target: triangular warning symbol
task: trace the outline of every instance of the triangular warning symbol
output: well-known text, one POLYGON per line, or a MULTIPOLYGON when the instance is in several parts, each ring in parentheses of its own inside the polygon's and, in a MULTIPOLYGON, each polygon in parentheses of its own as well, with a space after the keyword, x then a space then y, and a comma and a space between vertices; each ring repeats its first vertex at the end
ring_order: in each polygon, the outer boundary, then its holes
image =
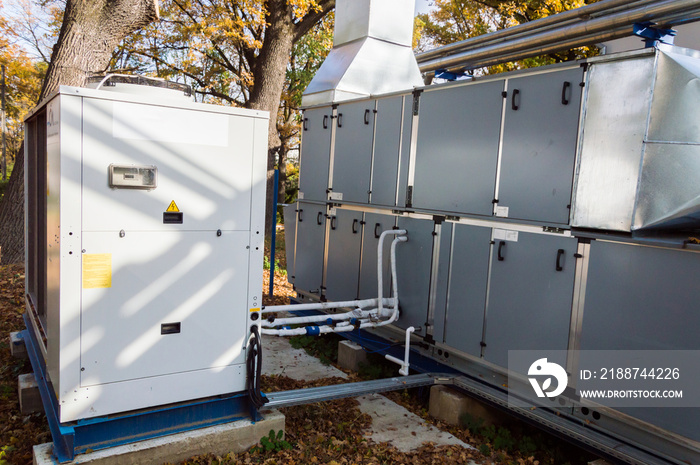
POLYGON ((172 200, 166 211, 167 212, 178 212, 180 211, 174 200, 172 200))

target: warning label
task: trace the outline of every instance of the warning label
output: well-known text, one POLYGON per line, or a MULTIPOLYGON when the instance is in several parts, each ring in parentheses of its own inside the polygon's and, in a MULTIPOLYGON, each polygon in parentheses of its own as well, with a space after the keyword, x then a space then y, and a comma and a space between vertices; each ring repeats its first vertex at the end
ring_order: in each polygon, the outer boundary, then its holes
POLYGON ((83 289, 107 288, 111 288, 112 270, 112 254, 83 254, 82 259, 82 285, 83 289))
POLYGON ((173 199, 169 205, 166 211, 167 212, 178 212, 180 211, 174 200, 173 199))

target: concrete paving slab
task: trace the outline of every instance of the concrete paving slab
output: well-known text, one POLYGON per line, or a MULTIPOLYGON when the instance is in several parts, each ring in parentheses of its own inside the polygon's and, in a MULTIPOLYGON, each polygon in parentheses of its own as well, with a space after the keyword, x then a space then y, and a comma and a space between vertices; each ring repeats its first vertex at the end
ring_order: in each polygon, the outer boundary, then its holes
POLYGON ((316 358, 309 355, 302 349, 294 349, 287 338, 275 336, 263 336, 263 361, 262 372, 266 375, 284 375, 296 380, 313 380, 331 377, 338 377, 345 378, 349 377, 345 373, 330 365, 324 365, 316 358))
MULTIPOLYGON (((459 445, 466 448, 472 447, 450 434, 436 428, 401 406, 383 396, 374 394, 357 398, 360 410, 372 417, 372 425, 367 437, 376 442, 389 442, 402 452, 408 452, 418 449, 424 442, 431 442, 437 445, 459 445)), ((263 375, 285 375, 297 380, 312 380, 335 376, 347 378, 345 373, 332 366, 324 366, 319 360, 302 350, 294 349, 286 338, 271 336, 263 336, 263 375)))
POLYGON ((454 436, 439 429, 425 422, 421 418, 382 395, 375 394, 357 398, 360 403, 360 410, 372 417, 371 438, 376 442, 389 442, 401 452, 409 452, 419 447, 422 443, 429 442, 439 445, 459 445, 466 448, 475 449, 454 436))
MULTIPOLYGON (((107 465, 176 463, 197 455, 208 453, 221 456, 244 451, 257 444, 262 437, 268 434, 270 430, 278 431, 284 429, 284 415, 274 409, 262 412, 263 420, 256 422, 244 420, 176 434, 130 444, 78 455, 71 464, 107 465)), ((33 453, 33 465, 53 465, 58 463, 53 456, 53 443, 34 446, 33 453)))

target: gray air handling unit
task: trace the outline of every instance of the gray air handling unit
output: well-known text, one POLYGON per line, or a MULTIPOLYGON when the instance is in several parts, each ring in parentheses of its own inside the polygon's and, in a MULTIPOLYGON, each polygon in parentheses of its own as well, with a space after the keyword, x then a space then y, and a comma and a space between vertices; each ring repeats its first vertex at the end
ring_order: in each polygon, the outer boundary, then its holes
MULTIPOLYGON (((326 88, 322 99, 313 80, 303 119, 299 202, 286 210, 288 272, 301 300, 342 301, 376 296, 377 241, 383 230, 406 229, 408 240, 396 250, 401 295, 399 320, 380 335, 401 340, 404 328, 415 326, 416 351, 502 391, 508 372, 509 350, 656 350, 700 350, 700 285, 700 247, 696 238, 700 230, 700 52, 661 44, 637 51, 431 86, 417 86, 404 79, 388 92, 354 86, 355 100, 326 88)), ((569 396, 554 408, 557 414, 657 457, 660 463, 700 463, 700 410, 696 408, 609 408, 569 396)), ((560 362, 570 375, 577 371, 577 357, 569 355, 560 362)), ((389 261, 384 266, 384 293, 390 289, 389 261)), ((621 26, 612 26, 605 38, 620 36, 621 26)), ((616 16, 624 2, 612 2, 616 16)), ((353 3, 338 1, 339 12, 353 3)), ((683 12, 668 11, 671 21, 683 12)))

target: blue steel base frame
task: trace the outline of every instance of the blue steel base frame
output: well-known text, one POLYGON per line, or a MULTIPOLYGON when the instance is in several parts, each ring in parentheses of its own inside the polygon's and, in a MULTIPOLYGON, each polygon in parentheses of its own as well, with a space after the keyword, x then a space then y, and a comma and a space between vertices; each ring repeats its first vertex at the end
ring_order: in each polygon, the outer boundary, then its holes
POLYGON ((25 313, 25 324, 28 329, 20 332, 24 340, 38 386, 54 444, 54 454, 60 463, 73 461, 75 455, 91 450, 96 450, 229 422, 242 419, 251 419, 256 422, 262 419, 256 409, 250 402, 247 394, 233 394, 193 401, 136 412, 77 421, 65 424, 59 423, 57 399, 47 380, 45 362, 40 355, 38 342, 28 317, 25 313))

